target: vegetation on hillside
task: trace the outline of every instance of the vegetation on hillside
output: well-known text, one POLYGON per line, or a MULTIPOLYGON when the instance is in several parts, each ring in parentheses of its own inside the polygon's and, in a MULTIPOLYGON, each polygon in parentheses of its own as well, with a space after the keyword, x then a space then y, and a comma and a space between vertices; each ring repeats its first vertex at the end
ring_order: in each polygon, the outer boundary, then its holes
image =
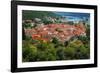
POLYGON ((23 20, 29 19, 27 20, 37 18, 43 19, 46 15, 46 17, 55 17, 53 18, 61 17, 61 16, 49 11, 30 11, 32 10, 28 11, 30 10, 26 11, 28 10, 23 10, 22 14, 23 13, 22 17, 23 15, 23 20))
POLYGON ((85 37, 81 37, 81 39, 73 40, 69 42, 68 41, 66 46, 66 43, 62 43, 57 39, 55 38, 51 41, 53 42, 44 42, 40 40, 31 40, 33 39, 29 38, 28 39, 23 41, 23 52, 22 50, 23 54, 23 62, 27 62, 40 61, 49 61, 64 60, 70 60, 85 59, 89 59, 90 57, 90 47, 89 42, 85 41, 85 42, 82 40, 87 38, 85 37))

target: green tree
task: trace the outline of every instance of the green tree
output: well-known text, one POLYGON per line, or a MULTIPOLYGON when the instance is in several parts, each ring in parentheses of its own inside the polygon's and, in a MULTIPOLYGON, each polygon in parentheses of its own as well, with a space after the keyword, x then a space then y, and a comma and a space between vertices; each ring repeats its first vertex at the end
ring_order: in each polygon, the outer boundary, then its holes
POLYGON ((64 60, 65 58, 65 53, 64 55, 65 51, 64 53, 64 47, 60 46, 57 48, 57 53, 56 51, 57 56, 57 60, 64 60))
POLYGON ((75 54, 76 52, 76 48, 72 47, 67 47, 65 50, 65 57, 67 60, 74 59, 75 54))
POLYGON ((23 57, 23 61, 35 61, 35 57, 37 53, 37 49, 34 45, 26 44, 24 45, 23 46, 22 53, 23 57))
POLYGON ((78 39, 80 40, 85 44, 86 44, 90 41, 89 40, 87 36, 79 36, 78 39))

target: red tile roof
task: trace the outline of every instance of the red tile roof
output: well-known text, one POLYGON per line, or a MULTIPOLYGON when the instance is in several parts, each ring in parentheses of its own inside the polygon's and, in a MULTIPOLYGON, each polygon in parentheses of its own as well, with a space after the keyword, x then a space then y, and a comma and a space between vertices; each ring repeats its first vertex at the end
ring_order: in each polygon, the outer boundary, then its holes
POLYGON ((84 25, 82 24, 73 25, 65 24, 50 24, 46 25, 42 26, 44 27, 39 27, 35 28, 28 30, 30 29, 26 29, 26 34, 27 34, 31 35, 33 39, 40 39, 48 41, 51 40, 52 37, 56 37, 60 39, 58 40, 64 41, 68 40, 72 37, 75 36, 79 36, 83 34, 83 32, 84 34, 86 30, 84 25), (58 29, 60 30, 55 30, 58 29))

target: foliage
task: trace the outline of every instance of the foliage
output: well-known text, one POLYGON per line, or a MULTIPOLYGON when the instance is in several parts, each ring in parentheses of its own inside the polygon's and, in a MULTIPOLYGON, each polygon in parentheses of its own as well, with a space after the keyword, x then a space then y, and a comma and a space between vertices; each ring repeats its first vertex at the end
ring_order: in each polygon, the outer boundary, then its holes
POLYGON ((23 61, 35 61, 35 59, 37 52, 37 48, 33 45, 30 44, 26 42, 25 41, 23 47, 22 51, 23 57, 23 61))
POLYGON ((21 11, 23 12, 22 15, 23 13, 22 17, 23 15, 23 20, 31 19, 36 18, 38 18, 43 19, 45 16, 50 17, 57 17, 55 18, 60 17, 61 17, 61 16, 49 11, 50 12, 46 11, 36 11, 26 10, 21 11))
POLYGON ((23 60, 24 62, 39 61, 50 61, 63 60, 67 60, 82 59, 86 59, 90 58, 90 54, 89 43, 87 43, 83 44, 83 41, 78 39, 79 40, 75 40, 68 42, 67 40, 66 45, 62 44, 57 38, 53 38, 52 42, 45 42, 37 40, 31 40, 30 38, 29 42, 27 39, 27 41, 23 41, 23 52, 22 50, 23 54, 23 60))
POLYGON ((23 27, 26 28, 32 28, 31 24, 29 23, 23 23, 23 27))
POLYGON ((79 36, 78 39, 80 40, 85 44, 86 44, 90 41, 89 40, 87 36, 79 36))
POLYGON ((42 20, 45 25, 53 23, 52 21, 49 21, 45 19, 42 20))
POLYGON ((85 59, 89 58, 89 51, 90 51, 88 47, 87 47, 83 44, 82 43, 80 40, 76 40, 76 41, 69 43, 69 44, 66 48, 65 50, 66 54, 65 54, 67 59, 85 59))
POLYGON ((86 35, 89 41, 90 39, 90 25, 87 25, 86 30, 86 35))

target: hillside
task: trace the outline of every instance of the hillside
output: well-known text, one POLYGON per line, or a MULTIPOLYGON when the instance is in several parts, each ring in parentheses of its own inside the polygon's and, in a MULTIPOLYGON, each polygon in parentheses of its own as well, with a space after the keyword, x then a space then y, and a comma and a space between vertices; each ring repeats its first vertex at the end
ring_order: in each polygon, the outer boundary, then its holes
POLYGON ((50 12, 46 11, 35 11, 27 10, 23 10, 22 13, 23 18, 22 16, 23 20, 30 19, 37 18, 44 19, 42 18, 46 16, 49 17, 61 17, 61 16, 49 11, 50 12))

